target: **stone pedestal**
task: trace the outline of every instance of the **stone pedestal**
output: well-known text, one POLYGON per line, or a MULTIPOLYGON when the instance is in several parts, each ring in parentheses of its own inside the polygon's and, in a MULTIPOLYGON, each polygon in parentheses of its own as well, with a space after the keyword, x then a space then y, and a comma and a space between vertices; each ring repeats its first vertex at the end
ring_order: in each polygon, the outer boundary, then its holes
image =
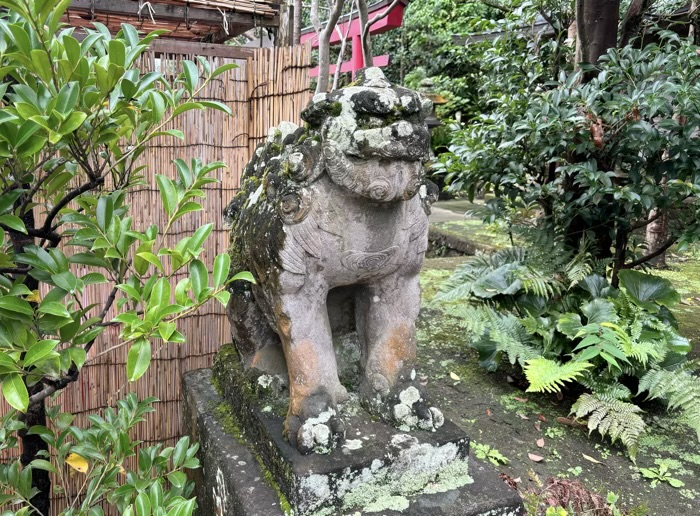
POLYGON ((296 516, 345 514, 476 515, 522 515, 520 497, 483 465, 468 459, 468 438, 457 426, 448 421, 437 432, 415 431, 405 433, 381 422, 373 421, 352 401, 344 406, 342 414, 348 428, 344 445, 326 454, 302 455, 283 438, 284 396, 275 394, 279 379, 265 375, 251 380, 233 360, 225 360, 225 352, 217 362, 214 375, 208 368, 187 373, 183 379, 185 431, 199 442, 202 467, 196 474, 199 515, 278 515, 293 512, 296 516))

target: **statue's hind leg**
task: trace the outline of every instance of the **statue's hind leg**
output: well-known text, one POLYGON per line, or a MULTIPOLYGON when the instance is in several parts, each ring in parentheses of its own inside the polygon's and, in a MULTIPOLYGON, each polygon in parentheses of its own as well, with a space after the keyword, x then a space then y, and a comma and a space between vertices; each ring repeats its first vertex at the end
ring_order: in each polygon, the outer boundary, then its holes
POLYGON ((267 322, 264 314, 256 300, 249 285, 233 294, 227 307, 233 341, 241 357, 245 368, 254 368, 264 373, 279 376, 287 380, 287 367, 280 339, 267 322))

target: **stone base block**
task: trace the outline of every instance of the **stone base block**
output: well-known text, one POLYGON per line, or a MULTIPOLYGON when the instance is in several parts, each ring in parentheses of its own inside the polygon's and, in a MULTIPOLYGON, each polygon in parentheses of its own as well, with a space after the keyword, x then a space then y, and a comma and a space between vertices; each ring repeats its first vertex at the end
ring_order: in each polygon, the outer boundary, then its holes
POLYGON ((229 376, 222 390, 225 400, 215 389, 211 370, 204 369, 187 373, 184 378, 185 430, 201 444, 200 458, 203 466, 196 476, 199 515, 282 515, 293 510, 295 515, 373 514, 446 515, 523 515, 520 497, 483 465, 468 459, 468 438, 458 427, 449 421, 437 432, 416 431, 404 433, 380 422, 372 421, 359 409, 356 414, 344 414, 348 430, 345 446, 324 455, 301 455, 284 440, 282 433, 282 416, 270 410, 270 406, 251 403, 255 398, 245 388, 251 384, 241 373, 235 381, 229 376))

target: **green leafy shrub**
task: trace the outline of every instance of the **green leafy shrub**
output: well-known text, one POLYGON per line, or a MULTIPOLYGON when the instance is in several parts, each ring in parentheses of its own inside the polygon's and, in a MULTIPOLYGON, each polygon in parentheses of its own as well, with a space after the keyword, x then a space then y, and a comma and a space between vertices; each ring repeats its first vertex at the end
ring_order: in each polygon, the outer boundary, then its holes
MULTIPOLYGON (((700 72, 699 47, 671 32, 659 32, 659 41, 640 48, 632 46, 607 51, 590 81, 583 83, 580 72, 567 72, 565 67, 546 82, 520 73, 488 74, 483 83, 484 94, 494 100, 492 110, 454 133, 450 153, 443 154, 435 169, 444 176, 453 191, 464 191, 471 197, 484 188, 494 191, 495 198, 488 203, 490 218, 510 219, 516 211, 537 206, 540 212, 535 226, 556 235, 563 235, 568 249, 577 249, 584 240, 590 243, 589 251, 595 258, 611 260, 613 286, 617 284, 619 271, 639 265, 653 258, 638 233, 649 224, 656 209, 673 215, 667 240, 659 245, 663 250, 675 244, 686 245, 700 238, 698 203, 688 202, 700 192, 700 149, 695 138, 700 126, 700 86, 696 78, 700 72)), ((496 45, 485 54, 485 61, 522 63, 513 53, 503 56, 496 45)))
MULTIPOLYGON (((103 514, 98 504, 105 501, 115 505, 122 514, 184 515, 193 513, 196 499, 190 497, 194 487, 193 482, 187 480, 185 470, 199 468, 199 461, 195 456, 199 445, 190 445, 189 437, 182 437, 174 447, 164 448, 160 445, 140 447, 141 443, 130 438, 135 426, 145 420, 144 415, 154 411, 155 398, 147 398, 139 402, 134 394, 129 394, 125 399, 118 402, 116 411, 110 408, 105 410, 104 417, 93 413, 88 417, 90 425, 87 429, 70 425, 73 417, 52 406, 48 413, 51 428, 37 424, 28 431, 39 435, 49 446, 49 451, 22 469, 19 459, 6 464, 0 464, 0 487, 7 494, 0 494, 0 505, 13 505, 21 507, 13 515, 30 514, 34 508, 30 500, 37 494, 31 485, 32 471, 42 470, 54 473, 59 480, 54 487, 54 493, 70 494, 65 490, 67 466, 84 477, 80 490, 67 499, 68 509, 62 512, 62 516, 94 515, 103 514), (127 461, 136 457, 137 469, 126 472, 127 461)), ((7 450, 16 447, 17 439, 9 435, 25 427, 8 413, 3 419, 3 428, 8 432, 1 441, 7 450)))
POLYGON ((561 393, 567 383, 577 382, 585 391, 572 406, 572 414, 588 420, 588 428, 622 441, 634 458, 638 440, 645 427, 642 411, 636 402, 642 394, 665 401, 670 409, 678 409, 684 413, 683 422, 700 432, 700 380, 691 373, 697 364, 685 358, 691 348, 687 339, 678 334, 676 321, 669 309, 681 299, 668 280, 634 270, 621 271, 619 288, 613 288, 605 277, 595 273, 595 265, 584 251, 572 256, 559 245, 533 249, 511 248, 478 258, 459 267, 442 288, 434 301, 446 303, 449 312, 459 317, 470 336, 470 345, 479 352, 480 365, 495 371, 503 357, 523 368, 531 392, 561 393))
MULTIPOLYGON (((148 171, 138 160, 155 137, 184 139, 181 130, 170 129, 184 112, 211 108, 230 114, 227 105, 197 98, 204 87, 234 64, 212 69, 205 58, 197 63, 183 59, 180 71, 142 73, 137 60, 162 30, 140 37, 135 28, 125 24, 115 36, 98 23, 80 39, 60 22, 71 1, 5 0, 0 11, 0 379, 4 399, 17 410, 4 418, 0 448, 14 441, 20 418, 27 431, 19 434, 25 453, 25 468, 20 471, 13 464, 0 479, 0 492, 20 494, 18 511, 28 513, 30 502, 40 513, 48 513, 50 461, 60 461, 65 447, 82 450, 92 470, 103 472, 88 482, 87 491, 94 493, 77 513, 73 507, 63 514, 100 514, 98 502, 116 503, 125 514, 132 503, 147 504, 145 496, 160 499, 155 482, 168 467, 149 459, 158 472, 150 476, 140 464, 134 499, 125 496, 130 480, 118 483, 114 467, 97 464, 115 449, 125 458, 133 442, 128 439, 131 421, 141 417, 149 404, 136 405, 132 397, 120 403, 119 412, 90 417, 92 427, 82 430, 65 426, 71 414, 52 414, 63 437, 37 430, 47 426, 43 411, 44 400, 75 382, 87 360, 118 347, 128 347, 127 376, 131 382, 142 376, 150 366, 152 342, 180 344, 186 339, 177 329, 177 321, 213 299, 225 304, 228 299, 227 283, 234 279, 253 279, 247 272, 230 278, 228 254, 222 254, 206 265, 201 257, 213 224, 204 224, 194 233, 171 243, 170 230, 189 213, 200 211, 204 185, 217 181, 210 176, 225 164, 176 159, 177 180, 156 174, 167 224, 136 226, 127 193, 144 185, 148 171), (109 325, 121 329, 116 343, 97 339, 109 325), (108 294, 102 300, 90 296, 90 285, 107 285, 108 294), (26 465, 51 447, 57 448, 57 455, 26 465)), ((191 514, 195 502, 172 505, 165 494, 158 506, 167 508, 168 514, 191 514)), ((171 453, 179 458, 182 443, 171 453)))

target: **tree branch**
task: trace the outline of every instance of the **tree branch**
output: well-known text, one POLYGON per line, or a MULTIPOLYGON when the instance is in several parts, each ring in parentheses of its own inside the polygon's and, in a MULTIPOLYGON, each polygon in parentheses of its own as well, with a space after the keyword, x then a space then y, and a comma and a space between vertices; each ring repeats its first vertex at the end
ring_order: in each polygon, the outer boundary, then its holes
POLYGON ((620 38, 618 46, 621 48, 629 44, 631 39, 638 35, 642 20, 647 11, 653 4, 655 0, 632 0, 625 16, 620 26, 620 38))
POLYGON ((653 252, 643 256, 638 259, 631 262, 622 266, 622 269, 628 269, 633 268, 642 264, 660 255, 670 248, 670 247, 676 243, 677 239, 676 237, 671 237, 660 247, 653 252))
POLYGON ((62 209, 72 201, 84 193, 89 191, 103 184, 104 182, 104 176, 100 176, 82 185, 64 196, 52 209, 47 215, 43 225, 39 230, 49 234, 51 231, 53 221, 60 211, 62 209))
POLYGON ((630 230, 633 231, 646 227, 649 224, 655 221, 660 218, 663 214, 664 213, 660 210, 657 214, 652 217, 645 219, 641 222, 639 222, 630 226, 630 230))
MULTIPOLYGON (((30 397, 30 404, 39 402, 52 395, 56 392, 63 389, 71 383, 77 381, 80 372, 73 362, 66 375, 54 381, 45 378, 42 380, 47 386, 42 390, 30 397)), ((103 321, 114 302, 119 289, 115 285, 107 298, 102 310, 98 315, 99 321, 92 326, 104 325, 103 321)), ((88 354, 97 339, 95 338, 86 343, 83 349, 88 354)))
POLYGON ((336 26, 342 12, 344 4, 344 0, 333 0, 333 4, 330 11, 329 18, 323 28, 318 18, 318 0, 312 0, 312 9, 312 22, 318 35, 319 69, 316 93, 324 93, 328 90, 330 59, 330 38, 336 26))
POLYGON ((374 17, 365 25, 363 27, 362 33, 363 49, 366 53, 364 64, 366 67, 373 66, 373 58, 369 42, 369 31, 372 25, 384 18, 390 13, 399 2, 401 0, 394 0, 385 10, 374 17), (365 50, 365 41, 367 43, 367 47, 365 50))
POLYGON ((0 268, 0 274, 14 274, 23 275, 28 273, 31 269, 29 268, 0 268))
POLYGON ((347 25, 345 33, 343 34, 339 27, 336 25, 335 29, 336 29, 341 39, 341 44, 338 57, 336 64, 336 69, 333 81, 332 90, 337 89, 342 66, 343 59, 345 54, 345 51, 350 29, 352 25, 351 21, 354 10, 355 4, 356 2, 353 0, 351 6, 349 17, 349 21, 347 25))

